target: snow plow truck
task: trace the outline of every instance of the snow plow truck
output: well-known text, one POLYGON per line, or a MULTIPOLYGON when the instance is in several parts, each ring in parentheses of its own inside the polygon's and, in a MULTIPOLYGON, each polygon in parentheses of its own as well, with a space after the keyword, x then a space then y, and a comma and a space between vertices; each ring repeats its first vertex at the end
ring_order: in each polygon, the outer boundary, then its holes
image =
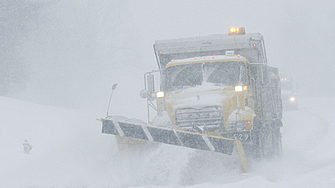
POLYGON ((263 36, 258 33, 245 33, 245 28, 230 28, 227 34, 222 34, 198 37, 156 41, 153 47, 159 70, 148 72, 144 75, 144 88, 140 93, 141 97, 147 99, 148 117, 148 123, 112 116, 101 118, 103 133, 116 135, 118 144, 133 144, 141 141, 162 143, 231 155, 234 149, 237 151, 243 170, 247 172, 246 158, 255 159, 280 155, 281 149, 282 106, 280 80, 278 69, 268 66, 263 36), (155 87, 155 74, 159 75, 159 87, 155 87), (154 118, 150 119, 150 109, 157 111, 154 118))

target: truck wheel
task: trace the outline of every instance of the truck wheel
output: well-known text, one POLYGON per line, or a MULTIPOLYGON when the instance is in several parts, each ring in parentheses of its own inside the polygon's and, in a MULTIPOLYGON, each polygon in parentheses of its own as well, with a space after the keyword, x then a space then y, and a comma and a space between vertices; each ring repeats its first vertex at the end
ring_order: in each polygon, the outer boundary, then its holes
POLYGON ((280 127, 282 127, 282 124, 281 120, 275 120, 271 122, 273 123, 272 124, 270 128, 271 140, 270 146, 271 146, 268 151, 269 151, 269 157, 272 158, 270 157, 280 156, 282 152, 282 142, 281 138, 280 127))
POLYGON ((252 142, 253 140, 253 149, 252 154, 253 158, 257 160, 261 160, 264 156, 264 149, 263 136, 261 130, 261 126, 262 126, 261 122, 258 117, 255 117, 254 119, 253 134, 254 132, 253 137, 252 142))
POLYGON ((282 142, 280 130, 280 127, 275 126, 274 128, 273 126, 273 132, 272 130, 273 138, 273 155, 276 156, 281 156, 282 154, 282 142))
POLYGON ((253 158, 256 160, 262 160, 260 159, 264 158, 264 145, 263 134, 262 136, 261 131, 256 131, 258 132, 255 132, 253 140, 253 158))

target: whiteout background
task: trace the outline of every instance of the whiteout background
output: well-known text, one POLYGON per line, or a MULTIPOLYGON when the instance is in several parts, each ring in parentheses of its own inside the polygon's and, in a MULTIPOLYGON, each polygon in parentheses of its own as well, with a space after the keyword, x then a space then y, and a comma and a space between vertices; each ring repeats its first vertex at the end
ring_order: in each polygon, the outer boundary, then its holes
MULTIPOLYGON (((250 186, 304 187, 335 186, 333 177, 335 154, 331 146, 334 130, 331 115, 333 111, 335 92, 333 85, 335 65, 332 61, 335 17, 333 1, 194 1, 108 1, 76 0, 70 1, 60 0, 43 9, 26 35, 22 37, 18 46, 17 54, 25 63, 29 73, 23 86, 17 91, 9 96, 20 100, 1 97, 1 174, 0 187, 96 187, 141 186, 145 187, 191 185, 195 183, 194 187, 223 186, 239 187, 250 186), (145 100, 139 98, 139 92, 143 87, 143 73, 157 68, 152 46, 155 40, 226 33, 231 26, 244 26, 247 32, 259 32, 264 36, 269 64, 279 68, 293 77, 297 86, 300 109, 296 112, 285 112, 284 117, 283 139, 284 157, 280 163, 266 162, 259 164, 255 171, 245 176, 233 170, 222 171, 212 166, 213 178, 206 175, 206 168, 199 164, 199 172, 192 174, 192 169, 187 161, 194 151, 164 146, 153 152, 138 158, 127 155, 118 155, 114 138, 100 133, 100 123, 94 119, 105 116, 111 87, 115 82, 119 85, 113 96, 110 113, 146 120, 145 100), (22 144, 25 138, 34 146, 31 155, 23 155, 22 144)), ((222 161, 214 156, 213 161, 222 161)))

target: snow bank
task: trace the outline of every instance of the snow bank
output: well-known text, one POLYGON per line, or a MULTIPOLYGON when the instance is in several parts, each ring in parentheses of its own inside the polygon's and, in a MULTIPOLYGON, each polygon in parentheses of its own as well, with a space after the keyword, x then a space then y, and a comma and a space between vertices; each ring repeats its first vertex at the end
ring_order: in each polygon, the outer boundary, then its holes
POLYGON ((335 98, 322 98, 300 99, 300 109, 296 111, 289 111, 284 113, 283 142, 283 159, 267 160, 258 163, 250 164, 251 171, 247 174, 242 174, 235 156, 227 156, 173 146, 162 145, 149 149, 118 152, 114 136, 101 134, 101 123, 95 120, 97 115, 86 111, 74 110, 39 105, 0 96, 0 116, 1 120, 0 137, 0 187, 32 187, 36 188, 53 187, 57 188, 80 187, 96 188, 105 187, 193 187, 197 188, 210 187, 335 187, 335 178, 333 174, 335 170, 335 150, 332 146, 335 141, 334 135, 335 131, 332 115, 335 98), (23 153, 23 143, 26 138, 33 147, 29 155, 23 153))

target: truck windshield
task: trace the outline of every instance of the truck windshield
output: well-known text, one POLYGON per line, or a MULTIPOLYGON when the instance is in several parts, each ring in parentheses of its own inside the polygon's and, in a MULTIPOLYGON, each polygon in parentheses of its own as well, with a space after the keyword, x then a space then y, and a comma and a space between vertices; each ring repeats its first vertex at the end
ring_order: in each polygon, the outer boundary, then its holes
POLYGON ((172 66, 167 68, 165 74, 165 89, 167 92, 170 91, 180 90, 192 87, 202 86, 205 83, 212 83, 219 86, 234 86, 238 84, 246 83, 246 71, 244 62, 228 61, 223 62, 216 62, 198 63, 172 66))

